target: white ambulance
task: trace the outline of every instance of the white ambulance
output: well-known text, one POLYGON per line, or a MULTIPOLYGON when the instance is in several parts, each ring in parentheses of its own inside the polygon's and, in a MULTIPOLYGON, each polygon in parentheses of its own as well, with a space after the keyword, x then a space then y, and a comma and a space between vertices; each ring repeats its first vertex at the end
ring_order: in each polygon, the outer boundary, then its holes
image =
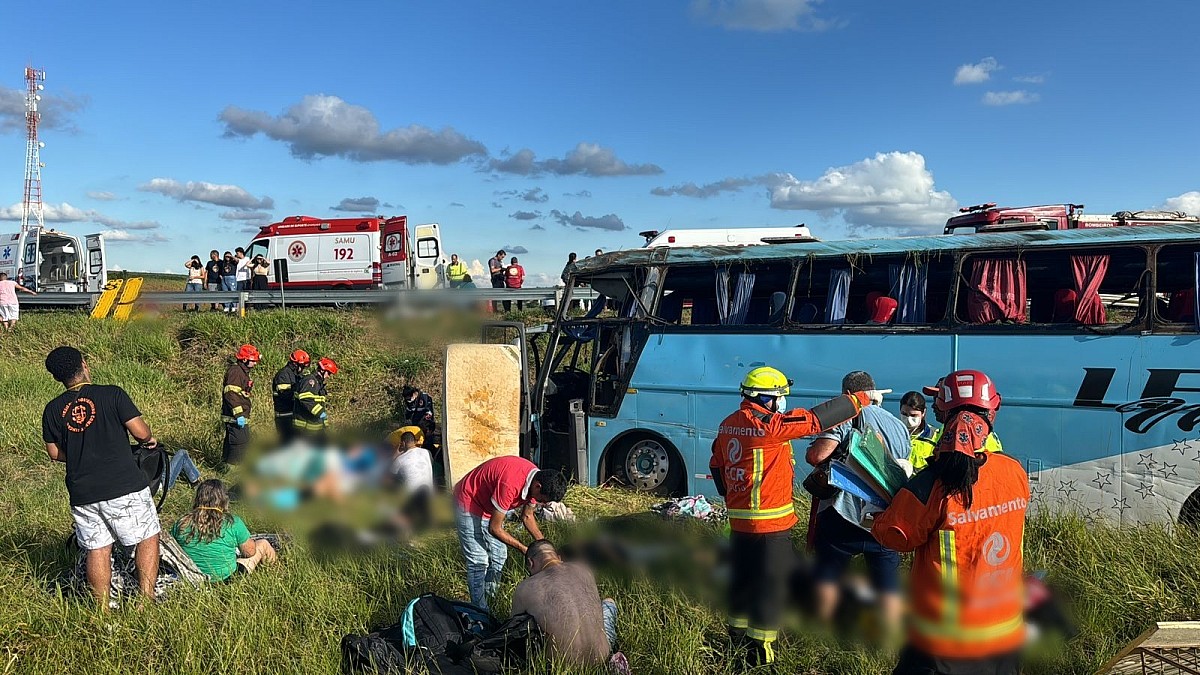
POLYGON ((647 240, 644 248, 671 247, 726 246, 747 246, 786 243, 817 241, 806 226, 802 224, 792 227, 741 228, 683 229, 671 229, 660 232, 655 230, 638 233, 647 240))
POLYGON ((26 287, 39 293, 54 292, 100 292, 107 281, 104 238, 102 232, 78 237, 51 229, 32 227, 24 235, 17 233, 0 235, 0 271, 8 274, 9 278, 26 287))
POLYGON ((293 216, 263 227, 246 249, 250 258, 260 254, 273 263, 267 285, 273 289, 280 287, 275 276, 275 260, 286 260, 288 272, 287 288, 334 289, 394 287, 399 288, 431 288, 443 286, 447 259, 442 253, 439 224, 422 224, 409 228, 406 216, 321 219, 307 216, 293 216))

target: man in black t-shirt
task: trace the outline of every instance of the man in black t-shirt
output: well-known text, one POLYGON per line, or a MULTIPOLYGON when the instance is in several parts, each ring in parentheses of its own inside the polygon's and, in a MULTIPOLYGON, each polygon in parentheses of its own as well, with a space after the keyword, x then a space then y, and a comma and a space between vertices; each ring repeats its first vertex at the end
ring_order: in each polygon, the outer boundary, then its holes
MULTIPOLYGON (((220 291, 221 287, 222 265, 219 252, 213 249, 210 253, 210 259, 205 266, 205 273, 206 289, 209 291, 220 291)), ((214 302, 211 306, 211 311, 217 311, 217 306, 214 302)))
POLYGON ((141 414, 124 390, 119 387, 92 384, 88 366, 78 349, 64 346, 55 349, 47 356, 45 366, 52 376, 66 387, 66 391, 47 404, 42 417, 43 437, 50 460, 66 463, 66 482, 78 543, 87 552, 86 569, 88 582, 102 607, 106 609, 111 578, 112 543, 117 539, 125 546, 136 545, 135 557, 141 592, 152 599, 158 574, 160 525, 145 475, 135 462, 130 446, 129 438, 151 447, 157 444, 141 414))

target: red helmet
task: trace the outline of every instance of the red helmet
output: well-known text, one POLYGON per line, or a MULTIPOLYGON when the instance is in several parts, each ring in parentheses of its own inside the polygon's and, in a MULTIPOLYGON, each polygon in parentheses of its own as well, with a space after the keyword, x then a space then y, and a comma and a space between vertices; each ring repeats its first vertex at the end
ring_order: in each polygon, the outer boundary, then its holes
POLYGON ((327 357, 322 357, 318 362, 318 369, 333 375, 337 374, 338 370, 339 370, 337 364, 331 359, 327 357))
POLYGON ((235 356, 236 359, 240 361, 249 361, 258 362, 261 358, 258 350, 253 345, 247 344, 243 344, 238 350, 235 356))
POLYGON ((310 357, 308 353, 300 349, 298 349, 293 351, 289 357, 290 361, 294 362, 302 366, 307 366, 310 362, 310 357))
POLYGON ((984 373, 974 370, 957 370, 947 375, 939 381, 934 401, 934 409, 944 414, 967 405, 992 413, 999 409, 1001 402, 1001 397, 991 379, 984 373))

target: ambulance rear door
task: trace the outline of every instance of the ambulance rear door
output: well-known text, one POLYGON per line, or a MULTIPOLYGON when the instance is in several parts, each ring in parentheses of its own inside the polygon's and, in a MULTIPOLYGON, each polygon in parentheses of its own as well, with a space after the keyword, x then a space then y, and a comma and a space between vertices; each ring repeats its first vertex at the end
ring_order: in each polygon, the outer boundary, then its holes
POLYGON ((407 216, 398 216, 387 220, 382 224, 381 239, 381 251, 382 283, 388 287, 405 287, 408 282, 408 267, 409 259, 407 225, 407 216))
POLYGON ((85 260, 84 265, 86 270, 85 285, 86 291, 92 293, 100 293, 107 282, 106 259, 106 252, 102 233, 85 235, 85 260))
POLYGON ((21 246, 21 233, 12 233, 0 235, 0 272, 6 273, 10 279, 16 280, 19 271, 18 266, 22 251, 21 246))
POLYGON ((40 241, 40 228, 33 227, 28 229, 22 244, 20 263, 16 281, 21 285, 31 290, 36 291, 40 290, 38 282, 38 268, 40 261, 39 245, 40 241))
POLYGON ((414 230, 415 244, 415 259, 413 269, 414 287, 427 289, 444 286, 443 278, 445 265, 440 239, 440 226, 436 223, 417 225, 414 230))

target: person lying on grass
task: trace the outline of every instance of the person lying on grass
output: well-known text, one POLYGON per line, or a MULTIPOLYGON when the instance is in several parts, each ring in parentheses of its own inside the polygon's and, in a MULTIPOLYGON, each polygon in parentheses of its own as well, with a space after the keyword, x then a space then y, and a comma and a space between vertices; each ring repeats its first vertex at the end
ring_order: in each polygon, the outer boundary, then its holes
POLYGON ((250 572, 261 562, 273 563, 278 555, 270 543, 261 539, 253 539, 243 520, 230 511, 228 492, 221 480, 212 479, 204 481, 196 488, 193 509, 174 524, 170 532, 199 569, 214 581, 228 580, 237 570, 239 563, 250 572))

